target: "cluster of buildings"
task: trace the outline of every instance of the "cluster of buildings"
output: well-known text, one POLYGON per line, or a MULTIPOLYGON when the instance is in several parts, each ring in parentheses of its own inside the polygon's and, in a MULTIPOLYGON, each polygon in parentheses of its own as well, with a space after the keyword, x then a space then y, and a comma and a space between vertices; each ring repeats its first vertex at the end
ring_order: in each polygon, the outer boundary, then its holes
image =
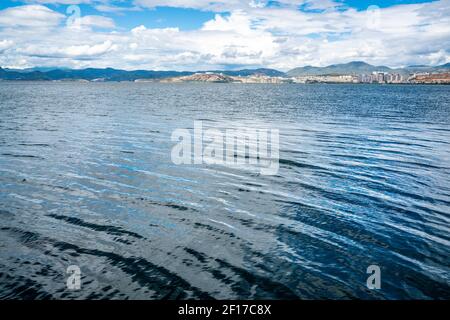
POLYGON ((293 80, 294 83, 357 83, 358 81, 357 77, 352 75, 316 75, 314 76, 302 76, 294 77, 293 80))
POLYGON ((293 82, 298 83, 347 83, 390 84, 400 84, 404 83, 417 84, 450 84, 450 73, 416 73, 406 76, 399 73, 375 72, 369 74, 351 75, 327 75, 305 76, 301 76, 293 78, 293 82))
POLYGON ((301 76, 293 78, 294 83, 384 83, 406 83, 407 79, 400 74, 396 73, 374 72, 370 74, 350 75, 325 75, 305 76, 301 76))
POLYGON ((269 83, 273 84, 292 83, 292 79, 288 78, 278 77, 274 77, 262 75, 240 76, 231 76, 225 75, 221 73, 217 74, 217 73, 206 72, 204 73, 197 73, 192 75, 165 79, 159 81, 165 83, 188 82, 202 82, 225 83, 269 83))
POLYGON ((245 76, 247 77, 238 76, 232 77, 235 83, 267 83, 276 84, 289 83, 293 83, 293 80, 289 78, 277 77, 261 75, 255 75, 251 76, 245 76))
POLYGON ((293 77, 277 77, 260 74, 245 76, 231 76, 219 73, 204 72, 206 73, 196 73, 192 75, 161 79, 157 80, 153 79, 148 80, 142 79, 135 80, 136 82, 147 81, 157 81, 166 83, 181 82, 204 82, 227 83, 265 83, 272 84, 295 83, 358 83, 379 84, 424 83, 428 84, 437 83, 441 84, 450 83, 450 73, 422 73, 412 74, 408 76, 399 73, 373 72, 369 74, 351 75, 309 75, 293 77))
POLYGON ((406 83, 407 79, 400 74, 398 73, 375 72, 374 72, 371 74, 362 74, 358 76, 358 83, 406 83))

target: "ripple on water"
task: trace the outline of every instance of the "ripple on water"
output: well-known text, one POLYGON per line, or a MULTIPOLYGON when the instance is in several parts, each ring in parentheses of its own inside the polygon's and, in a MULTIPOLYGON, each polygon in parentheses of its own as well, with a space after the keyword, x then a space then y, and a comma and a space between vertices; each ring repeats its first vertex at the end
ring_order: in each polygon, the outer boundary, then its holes
POLYGON ((7 93, 9 98, 0 109, 0 272, 0 298, 47 299, 55 298, 162 299, 218 298, 233 299, 359 298, 366 299, 450 298, 450 239, 449 234, 450 208, 450 108, 447 87, 438 86, 268 85, 235 85, 106 83, 100 84, 54 83, 4 83, 0 84, 0 96, 7 93), (268 127, 280 129, 280 170, 275 176, 262 176, 249 169, 208 165, 175 166, 170 160, 172 130, 179 128, 192 128, 194 120, 202 120, 207 127, 222 125, 249 127, 268 127), (81 267, 83 291, 75 292, 66 290, 66 267, 74 264, 81 267), (382 272, 382 291, 371 291, 366 288, 366 267, 372 264, 380 265, 382 272))

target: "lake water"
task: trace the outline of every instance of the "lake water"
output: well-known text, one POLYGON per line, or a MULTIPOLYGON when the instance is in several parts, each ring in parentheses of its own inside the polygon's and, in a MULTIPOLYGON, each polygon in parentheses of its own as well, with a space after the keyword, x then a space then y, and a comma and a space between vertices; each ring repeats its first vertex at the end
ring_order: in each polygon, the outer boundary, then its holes
POLYGON ((450 298, 450 86, 356 85, 249 85, 227 84, 69 83, 0 82, 0 298, 56 298, 175 299, 196 298, 271 299, 294 298, 369 299, 450 298), (267 127, 280 129, 280 164, 278 175, 266 176, 245 168, 210 165, 174 165, 171 160, 171 133, 178 128, 192 128, 195 119, 210 127, 222 123, 243 127, 267 127), (81 270, 81 290, 68 291, 66 268, 76 264, 81 270), (369 290, 366 285, 369 265, 378 265, 381 271, 381 290, 369 290))

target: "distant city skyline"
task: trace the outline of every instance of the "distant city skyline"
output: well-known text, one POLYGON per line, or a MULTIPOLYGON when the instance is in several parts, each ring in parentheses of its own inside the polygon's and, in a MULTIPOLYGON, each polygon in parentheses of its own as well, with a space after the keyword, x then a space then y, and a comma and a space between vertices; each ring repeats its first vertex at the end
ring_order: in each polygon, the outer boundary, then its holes
POLYGON ((136 0, 132 1, 96 0, 9 0, 0 2, 0 66, 8 68, 54 67, 85 68, 91 67, 102 68, 191 71, 220 69, 227 70, 266 67, 284 71, 303 66, 324 66, 358 60, 362 60, 374 65, 383 65, 396 68, 412 65, 438 65, 450 62, 450 0, 431 1, 405 0, 379 0, 367 1, 345 0, 285 0, 275 1, 253 0, 238 1, 182 0, 136 0))

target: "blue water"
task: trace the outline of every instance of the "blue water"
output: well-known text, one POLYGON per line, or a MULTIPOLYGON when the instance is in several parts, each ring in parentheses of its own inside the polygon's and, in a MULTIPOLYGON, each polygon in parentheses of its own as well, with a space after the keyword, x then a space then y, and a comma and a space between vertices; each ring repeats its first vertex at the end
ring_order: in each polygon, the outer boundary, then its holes
POLYGON ((76 299, 94 298, 141 299, 231 298, 236 299, 328 298, 333 299, 412 299, 450 298, 450 86, 356 85, 270 85, 113 83, 56 83, 0 82, 0 298, 53 298, 76 299), (280 129, 280 168, 276 176, 264 176, 246 168, 211 165, 174 165, 171 160, 171 134, 175 128, 192 128, 194 120, 202 120, 207 127, 221 122, 240 127, 267 127, 280 129), (66 286, 68 265, 79 265, 82 275, 80 291, 70 291, 66 286), (368 265, 378 265, 381 269, 381 290, 369 290, 366 285, 368 265))

